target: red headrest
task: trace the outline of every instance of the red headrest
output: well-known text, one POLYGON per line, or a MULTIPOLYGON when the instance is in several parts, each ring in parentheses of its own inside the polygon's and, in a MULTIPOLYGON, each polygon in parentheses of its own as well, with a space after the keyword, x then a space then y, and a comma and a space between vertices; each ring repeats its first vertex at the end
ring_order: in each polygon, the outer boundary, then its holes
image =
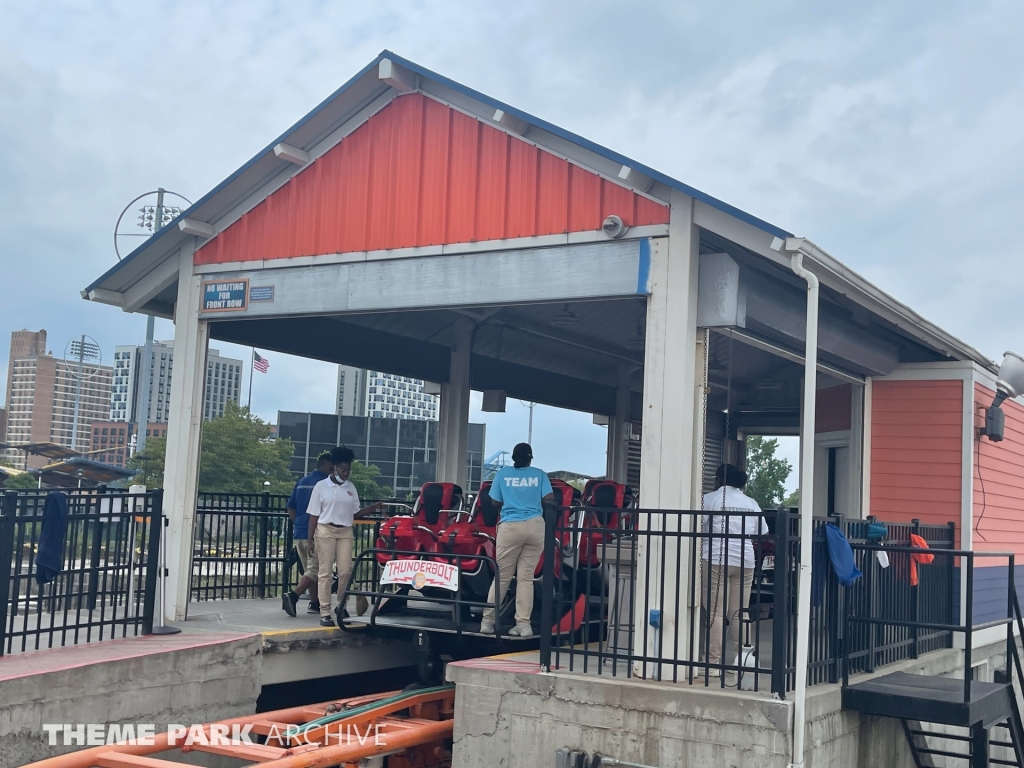
POLYGON ((446 483, 432 482, 424 484, 414 506, 414 515, 422 518, 430 526, 437 525, 440 517, 441 510, 454 509, 456 504, 462 500, 462 488, 455 483, 446 483))
POLYGON ((554 503, 559 506, 571 506, 574 500, 574 496, 580 492, 565 481, 558 479, 551 479, 551 483, 553 491, 554 503))
POLYGON ((489 492, 492 485, 492 481, 485 481, 481 483, 478 495, 475 500, 473 512, 473 519, 477 524, 482 525, 488 528, 495 528, 498 521, 498 511, 490 497, 489 492))
POLYGON ((625 485, 610 480, 594 479, 586 483, 583 496, 585 505, 589 506, 606 508, 610 507, 624 509, 631 501, 631 490, 625 485))

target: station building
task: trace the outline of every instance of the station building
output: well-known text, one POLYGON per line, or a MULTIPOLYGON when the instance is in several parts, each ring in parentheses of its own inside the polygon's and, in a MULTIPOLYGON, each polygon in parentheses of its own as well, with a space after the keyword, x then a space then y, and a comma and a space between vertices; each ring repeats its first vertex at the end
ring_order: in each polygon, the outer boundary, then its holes
MULTIPOLYGON (((441 384, 435 478, 466 485, 470 390, 482 390, 608 418, 608 477, 625 481, 632 437, 639 437, 639 504, 645 509, 696 510, 718 462, 740 458, 748 435, 801 435, 804 506, 817 515, 954 524, 959 548, 1024 551, 1024 408, 1013 398, 1006 405, 1006 441, 979 440, 978 429, 994 394, 997 366, 981 352, 930 322, 809 241, 635 161, 385 51, 296 124, 82 292, 86 299, 174 320, 175 386, 171 392, 164 507, 171 520, 169 612, 180 618, 187 598, 206 362, 210 340, 242 344, 441 384)), ((972 589, 977 620, 1006 609, 989 600, 985 585, 1006 577, 1005 567, 979 565, 972 589)), ((672 595, 659 595, 668 627, 688 619, 671 611, 672 595)), ((680 573, 692 572, 680 551, 680 573)))

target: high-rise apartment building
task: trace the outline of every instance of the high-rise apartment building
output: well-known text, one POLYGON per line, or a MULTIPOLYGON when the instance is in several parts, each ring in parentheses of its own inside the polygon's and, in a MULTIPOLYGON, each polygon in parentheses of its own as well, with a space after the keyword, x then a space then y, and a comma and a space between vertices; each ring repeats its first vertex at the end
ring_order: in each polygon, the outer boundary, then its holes
MULTIPOLYGON (((24 330, 12 333, 6 400, 7 422, 5 442, 12 446, 29 443, 50 442, 85 452, 89 448, 92 422, 105 419, 109 411, 113 373, 112 367, 85 363, 79 388, 76 362, 69 363, 46 352, 46 330, 34 332, 24 330), (78 423, 76 439, 72 436, 77 398, 78 402, 78 423)), ((29 462, 30 467, 42 466, 47 460, 34 456, 29 462)), ((15 450, 8 455, 21 455, 15 450)))
POLYGON ((336 415, 343 416, 366 416, 366 381, 369 373, 364 369, 345 365, 338 365, 337 386, 336 415))
MULTIPOLYGON (((142 380, 141 369, 145 346, 128 345, 115 347, 113 385, 109 407, 109 420, 138 422, 136 409, 138 389, 142 380)), ((209 420, 223 415, 227 399, 239 401, 242 373, 242 360, 221 357, 218 350, 209 349, 207 363, 207 383, 204 402, 204 419, 209 420)), ((150 423, 166 423, 169 417, 169 398, 173 376, 173 342, 154 341, 152 351, 148 417, 150 423)))
POLYGON ((426 393, 424 381, 386 373, 339 365, 337 389, 336 414, 344 416, 366 416, 380 418, 398 418, 414 420, 437 420, 439 397, 426 393))

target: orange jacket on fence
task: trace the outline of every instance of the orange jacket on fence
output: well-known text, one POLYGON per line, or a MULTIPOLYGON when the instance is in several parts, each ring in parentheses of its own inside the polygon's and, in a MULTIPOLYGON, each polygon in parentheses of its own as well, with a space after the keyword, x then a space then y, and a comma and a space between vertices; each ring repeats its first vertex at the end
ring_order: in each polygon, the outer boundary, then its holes
MULTIPOLYGON (((910 556, 910 582, 911 586, 918 586, 918 577, 917 564, 920 563, 923 565, 932 563, 934 559, 934 555, 929 553, 912 553, 910 556)), ((911 546, 917 548, 928 549, 929 547, 925 539, 916 534, 910 534, 910 540, 911 546)))

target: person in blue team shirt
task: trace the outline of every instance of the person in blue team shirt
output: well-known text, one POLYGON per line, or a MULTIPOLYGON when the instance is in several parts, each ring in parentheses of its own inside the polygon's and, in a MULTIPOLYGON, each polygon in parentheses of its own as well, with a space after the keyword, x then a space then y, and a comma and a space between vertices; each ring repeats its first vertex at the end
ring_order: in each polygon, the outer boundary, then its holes
MULTIPOLYGON (((488 495, 500 512, 496 545, 496 560, 499 572, 501 595, 496 596, 492 581, 487 602, 500 607, 513 575, 517 577, 515 623, 508 635, 527 638, 533 634, 530 618, 533 609, 534 575, 537 564, 543 551, 545 531, 542 503, 553 501, 553 490, 546 472, 531 466, 533 456, 531 446, 525 442, 516 445, 512 452, 513 466, 500 469, 494 477, 488 495)), ((481 624, 481 633, 493 634, 495 630, 495 609, 489 608, 484 611, 481 624)))
POLYGON ((327 478, 332 469, 331 454, 329 450, 318 455, 316 470, 299 480, 296 484, 286 506, 287 513, 293 521, 293 540, 303 571, 302 577, 293 591, 285 592, 282 597, 282 609, 291 616, 296 616, 296 606, 299 598, 306 590, 310 590, 310 603, 308 611, 312 613, 319 613, 319 603, 317 597, 318 563, 315 547, 309 535, 309 518, 307 510, 311 494, 315 485, 322 480, 327 478))

